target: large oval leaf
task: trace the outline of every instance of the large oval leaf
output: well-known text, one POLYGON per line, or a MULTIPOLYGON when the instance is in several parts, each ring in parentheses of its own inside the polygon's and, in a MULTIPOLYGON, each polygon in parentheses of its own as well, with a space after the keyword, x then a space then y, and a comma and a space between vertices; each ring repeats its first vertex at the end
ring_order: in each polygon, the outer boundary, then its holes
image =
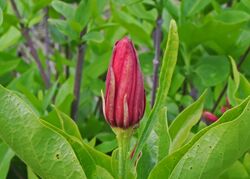
POLYGON ((197 141, 211 129, 214 127, 219 125, 233 120, 237 118, 243 111, 246 107, 246 106, 249 102, 250 98, 248 98, 238 106, 230 110, 223 114, 223 115, 219 120, 208 127, 203 129, 192 138, 192 140, 180 149, 172 154, 166 157, 156 165, 150 174, 149 179, 153 179, 157 177, 164 178, 169 178, 172 172, 178 163, 181 159, 197 141))
POLYGON ((81 178, 86 178, 85 174, 72 148, 65 138, 51 129, 42 124, 37 116, 32 111, 20 98, 10 91, 0 86, 0 124, 1 128, 0 132, 0 136, 13 150, 25 163, 31 167, 33 171, 43 178, 65 178, 65 177, 74 179, 81 178))

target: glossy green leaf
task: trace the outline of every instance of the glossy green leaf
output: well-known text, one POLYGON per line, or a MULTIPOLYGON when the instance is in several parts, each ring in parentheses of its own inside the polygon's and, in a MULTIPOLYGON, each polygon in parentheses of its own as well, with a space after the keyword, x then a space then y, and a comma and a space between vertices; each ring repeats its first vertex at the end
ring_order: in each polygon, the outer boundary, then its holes
POLYGON ((246 107, 249 102, 250 98, 248 98, 238 106, 229 110, 225 112, 221 118, 219 118, 219 120, 208 127, 205 128, 195 135, 190 142, 185 145, 177 151, 170 155, 166 157, 156 165, 153 169, 150 174, 149 179, 153 179, 158 177, 163 178, 169 178, 172 172, 178 163, 181 159, 197 141, 211 129, 216 126, 233 120, 237 118, 243 111, 246 107))
POLYGON ((116 147, 117 149, 117 142, 116 140, 112 140, 110 141, 106 141, 96 146, 95 148, 100 151, 104 153, 112 152, 116 147))
POLYGON ((73 136, 77 138, 81 141, 82 139, 80 132, 75 122, 68 116, 57 108, 55 107, 54 106, 55 111, 60 122, 60 127, 61 125, 60 129, 61 129, 66 133, 69 135, 73 136))
POLYGON ((11 160, 14 156, 15 155, 13 151, 8 147, 9 146, 0 141, 0 178, 4 179, 5 177, 6 179, 9 169, 11 160))
POLYGON ((82 29, 86 26, 91 16, 91 10, 93 9, 92 5, 93 4, 91 3, 95 1, 90 1, 81 0, 81 1, 77 8, 75 12, 74 20, 80 24, 82 29))
POLYGON ((44 121, 43 123, 47 126, 53 129, 59 133, 67 139, 67 140, 71 145, 76 154, 77 157, 81 164, 84 169, 84 171, 86 174, 87 178, 94 179, 100 176, 100 178, 108 178, 113 177, 113 174, 111 168, 111 160, 109 156, 102 153, 89 146, 89 145, 76 138, 75 137, 65 133, 61 130, 44 121), (102 170, 103 174, 98 173, 102 170))
POLYGON ((57 0, 53 0, 51 4, 51 5, 55 10, 66 18, 68 19, 72 19, 74 18, 74 14, 75 10, 73 5, 68 3, 62 2, 64 1, 57 0))
POLYGON ((184 17, 185 16, 191 16, 197 13, 203 9, 208 5, 210 4, 212 0, 184 0, 181 4, 181 11, 184 17))
POLYGON ((50 4, 52 1, 53 0, 38 0, 40 1, 36 1, 33 7, 32 8, 32 9, 34 13, 43 8, 50 4))
POLYGON ((170 151, 171 153, 175 151, 182 146, 184 142, 188 139, 190 132, 192 128, 200 119, 202 114, 204 101, 205 100, 206 92, 206 90, 200 97, 198 100, 188 107, 177 116, 172 123, 169 128, 169 132, 172 140, 170 151))
POLYGON ((167 118, 167 108, 165 107, 160 110, 158 115, 157 116, 158 120, 153 129, 142 151, 142 154, 139 161, 137 165, 137 178, 140 179, 147 178, 151 170, 154 166, 154 165, 160 161, 166 156, 168 155, 171 142, 171 140, 168 129, 167 118))
MULTIPOLYGON (((239 23, 227 23, 220 20, 215 17, 210 18, 205 20, 198 24, 191 22, 185 21, 185 23, 181 24, 179 28, 180 39, 187 45, 188 49, 192 50, 195 47, 202 44, 204 46, 214 50, 219 54, 225 55, 226 54, 235 54, 236 52, 241 54, 244 53, 245 48, 238 49, 239 45, 247 41, 247 39, 239 39, 240 35, 242 32, 242 27, 244 30, 244 27, 248 21, 239 21, 239 23), (195 38, 189 35, 191 34, 195 34, 195 38)), ((248 44, 245 46, 248 46, 249 42, 248 44)))
POLYGON ((101 166, 101 167, 106 169, 110 174, 114 174, 113 173, 111 165, 111 157, 101 152, 96 150, 88 145, 89 144, 84 143, 83 144, 88 152, 89 152, 92 157, 97 165, 101 166))
POLYGON ((0 136, 13 150, 21 159, 31 167, 33 171, 43 178, 51 178, 52 175, 54 179, 55 178, 64 178, 66 175, 69 178, 86 178, 85 174, 72 148, 65 138, 60 135, 51 129, 42 124, 38 117, 32 111, 22 100, 10 91, 0 86, 0 126, 2 126, 0 132, 0 136))
POLYGON ((11 55, 7 53, 4 53, 0 52, 0 76, 1 76, 12 71, 17 67, 21 60, 21 59, 11 55))
POLYGON ((137 174, 137 179, 143 179, 147 178, 150 172, 156 163, 157 162, 156 158, 157 158, 157 148, 152 146, 155 145, 156 141, 148 140, 144 147, 143 148, 141 155, 137 164, 136 170, 137 174))
POLYGON ((69 25, 69 21, 57 19, 49 19, 49 23, 52 25, 53 25, 62 33, 72 39, 78 39, 79 37, 79 36, 78 32, 73 29, 71 25, 69 25))
POLYGON ((16 44, 16 42, 20 39, 21 35, 21 33, 14 27, 10 27, 8 31, 5 34, 1 35, 0 40, 0 51, 2 51, 6 49, 15 44, 16 44))
POLYGON ((114 5, 113 3, 111 7, 113 15, 113 16, 116 22, 117 22, 128 31, 134 41, 147 45, 150 47, 152 47, 152 43, 150 38, 149 37, 149 33, 151 33, 147 31, 140 22, 129 14, 121 10, 116 9, 119 7, 114 7, 114 5))
POLYGON ((244 157, 243 162, 244 165, 247 170, 248 173, 250 173, 250 156, 249 152, 247 152, 244 157))
POLYGON ((163 108, 159 113, 160 113, 158 117, 159 118, 157 122, 155 128, 154 126, 154 130, 157 136, 156 141, 158 150, 157 154, 158 153, 157 161, 161 161, 164 157, 168 155, 171 143, 171 137, 169 132, 170 132, 168 128, 167 119, 167 108, 163 108))
POLYGON ((250 95, 250 83, 238 70, 235 62, 233 58, 231 57, 230 56, 232 67, 233 75, 233 79, 230 77, 228 81, 228 87, 227 92, 229 99, 230 103, 233 105, 235 105, 239 103, 245 98, 250 95))
POLYGON ((35 173, 33 172, 31 168, 27 166, 27 171, 28 179, 39 179, 35 173))
POLYGON ((175 1, 171 0, 165 0, 163 1, 164 5, 164 6, 168 11, 174 19, 178 19, 180 15, 180 5, 173 2, 175 1))
POLYGON ((228 60, 225 56, 209 56, 202 58, 199 62, 195 71, 198 76, 199 76, 202 81, 203 85, 208 87, 210 86, 214 86, 224 81, 228 78, 230 71, 230 64, 228 60), (216 68, 219 66, 221 68, 216 68))
POLYGON ((74 137, 67 134, 58 128, 55 127, 45 121, 41 121, 44 125, 52 129, 62 135, 71 145, 76 155, 78 160, 83 168, 87 178, 95 178, 97 174, 96 171, 96 167, 95 162, 89 153, 86 148, 80 140, 74 137))
POLYGON ((54 96, 56 92, 58 84, 56 81, 47 92, 46 92, 44 97, 42 106, 44 111, 46 110, 46 109, 49 105, 52 100, 52 99, 54 96))
POLYGON ((249 175, 246 169, 243 164, 239 161, 237 161, 232 165, 224 172, 223 173, 219 178, 220 179, 236 179, 234 178, 240 179, 244 179, 249 178, 249 175))
POLYGON ((97 172, 96 170, 97 174, 96 178, 101 179, 114 179, 114 177, 108 172, 106 172, 108 171, 104 169, 104 168, 97 165, 97 172))
POLYGON ((217 19, 223 22, 230 24, 235 24, 243 22, 248 21, 250 20, 250 14, 243 11, 233 10, 226 10, 224 11, 223 11, 219 14, 217 15, 215 19, 217 19))
POLYGON ((92 41, 97 43, 101 43, 104 39, 104 35, 100 32, 94 31, 92 31, 87 33, 82 37, 83 42, 84 41, 92 41))
POLYGON ((216 126, 212 128, 195 143, 189 150, 181 159, 174 169, 169 178, 201 178, 208 179, 213 177, 218 176, 238 159, 247 151, 250 149, 250 132, 249 130, 250 124, 249 120, 250 116, 250 102, 248 102, 244 110, 235 120, 216 126))
POLYGON ((39 23, 40 21, 41 23, 41 19, 42 20, 44 16, 41 14, 37 14, 39 15, 36 15, 29 20, 28 25, 29 28, 33 28, 31 27, 39 23))
POLYGON ((144 128, 142 134, 139 138, 138 145, 135 151, 135 154, 133 158, 135 161, 135 157, 137 157, 139 153, 142 149, 157 121, 156 117, 158 112, 162 107, 166 105, 166 101, 171 82, 172 77, 177 60, 178 49, 179 45, 179 41, 176 22, 173 19, 170 23, 169 34, 166 49, 164 53, 162 65, 160 73, 159 86, 158 90, 155 104, 147 120, 146 126, 144 128))

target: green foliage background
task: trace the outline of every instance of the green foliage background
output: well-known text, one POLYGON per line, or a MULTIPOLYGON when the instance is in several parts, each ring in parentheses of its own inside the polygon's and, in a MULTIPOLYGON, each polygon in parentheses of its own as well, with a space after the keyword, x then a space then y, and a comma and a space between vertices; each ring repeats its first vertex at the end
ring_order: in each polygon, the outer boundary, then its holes
POLYGON ((0 165, 0 178, 59 178, 116 178, 116 158, 115 153, 117 146, 115 136, 104 120, 101 103, 101 90, 105 90, 105 77, 115 42, 125 36, 131 37, 135 45, 143 72, 147 97, 147 108, 143 119, 133 139, 133 147, 138 139, 138 146, 135 153, 139 154, 142 150, 142 155, 137 164, 137 178, 214 178, 250 178, 249 138, 250 116, 249 112, 250 76, 250 0, 86 0, 0 0, 0 165), (153 86, 154 62, 156 52, 157 27, 160 32, 160 69, 157 73, 160 85, 153 110, 150 109, 151 94, 153 86), (213 111, 220 118, 218 122, 208 126, 204 120, 200 122, 203 110, 213 111), (79 101, 75 122, 71 119, 73 102, 76 98, 74 90, 76 81, 81 81, 79 101), (220 109, 226 102, 226 95, 233 109, 222 115, 220 109), (83 69, 78 64, 80 49, 83 49, 83 69), (226 84, 226 90, 216 109, 213 109, 226 84), (35 49, 41 65, 40 69, 33 53, 35 49), (45 78, 41 74, 43 68, 49 82, 46 86, 45 78), (82 72, 80 77, 75 74, 78 68, 82 72), (32 44, 25 34, 27 30, 32 44), (13 1, 17 8, 13 8, 13 1), (176 21, 177 27, 171 19, 176 21))

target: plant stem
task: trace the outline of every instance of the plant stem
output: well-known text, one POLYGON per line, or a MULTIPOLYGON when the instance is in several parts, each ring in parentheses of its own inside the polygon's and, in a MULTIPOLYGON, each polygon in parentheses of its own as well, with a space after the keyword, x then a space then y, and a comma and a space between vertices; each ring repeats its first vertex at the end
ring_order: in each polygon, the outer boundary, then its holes
POLYGON ((118 178, 121 179, 125 179, 129 178, 128 175, 129 171, 131 171, 131 163, 129 155, 130 145, 131 140, 133 133, 133 128, 126 129, 114 128, 113 129, 113 130, 116 134, 116 136, 118 144, 118 178))
MULTIPOLYGON (((214 105, 211 111, 213 113, 214 113, 218 106, 222 98, 226 92, 227 88, 227 83, 226 83, 221 92, 214 105)), ((237 65, 238 70, 239 70, 241 66, 246 59, 248 55, 250 52, 250 45, 248 48, 242 56, 241 56, 239 61, 237 65)))
MULTIPOLYGON (((70 48, 68 42, 65 46, 65 56, 67 60, 70 60, 72 56, 71 53, 70 48)), ((70 75, 70 69, 68 65, 66 65, 65 72, 66 79, 68 79, 70 75)))
POLYGON ((239 70, 241 66, 246 59, 250 52, 250 45, 248 48, 242 56, 241 56, 239 61, 237 65, 238 70, 239 70))
MULTIPOLYGON (((71 117, 76 121, 77 116, 78 106, 80 99, 80 90, 82 78, 82 74, 83 68, 84 58, 86 45, 84 42, 82 45, 82 43, 78 45, 78 54, 76 68, 75 74, 74 89, 74 98, 75 96, 73 103, 72 101, 71 112, 71 117)), ((84 28, 80 35, 80 39, 86 32, 86 28, 84 28)))
MULTIPOLYGON (((40 59, 36 50, 34 46, 34 44, 30 36, 29 32, 29 28, 25 27, 23 23, 22 22, 20 23, 21 31, 22 33, 27 42, 28 46, 30 50, 30 52, 36 63, 40 72, 42 78, 47 89, 48 88, 50 87, 50 81, 47 75, 44 70, 40 59)), ((14 1, 15 0, 10 0, 12 7, 16 15, 20 20, 21 22, 22 18, 20 14, 14 1)))
POLYGON ((153 84, 151 96, 151 108, 152 108, 155 102, 157 86, 158 86, 158 74, 160 59, 160 54, 161 52, 160 47, 162 35, 161 32, 162 19, 160 11, 159 14, 157 18, 155 32, 154 37, 155 55, 153 62, 154 67, 153 78, 153 84))

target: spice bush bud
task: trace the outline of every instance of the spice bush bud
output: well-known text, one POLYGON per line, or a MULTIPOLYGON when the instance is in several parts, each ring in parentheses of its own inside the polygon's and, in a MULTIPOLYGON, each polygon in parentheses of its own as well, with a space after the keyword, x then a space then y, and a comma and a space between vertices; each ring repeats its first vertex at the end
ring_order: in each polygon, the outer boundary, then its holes
POLYGON ((204 111, 202 115, 203 117, 207 122, 211 122, 212 123, 217 121, 218 119, 218 117, 212 113, 208 111, 204 111))
POLYGON ((139 62, 133 43, 126 37, 116 42, 113 50, 113 54, 111 60, 107 74, 106 81, 106 87, 105 98, 103 102, 103 109, 105 118, 108 123, 113 127, 117 127, 125 129, 127 128, 136 126, 140 120, 143 116, 145 108, 145 97, 143 77, 141 71, 139 62))

